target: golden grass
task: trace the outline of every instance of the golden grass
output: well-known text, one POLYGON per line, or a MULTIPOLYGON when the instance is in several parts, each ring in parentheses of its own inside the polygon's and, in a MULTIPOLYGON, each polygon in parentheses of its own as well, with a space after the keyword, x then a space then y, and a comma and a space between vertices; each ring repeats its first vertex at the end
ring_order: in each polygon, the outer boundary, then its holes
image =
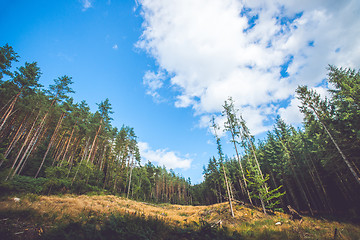
POLYGON ((140 202, 110 195, 104 196, 90 196, 82 195, 78 196, 70 195, 63 196, 41 196, 35 200, 31 201, 25 197, 17 203, 11 198, 0 202, 0 211, 23 210, 30 210, 34 211, 44 218, 48 218, 52 222, 71 220, 76 220, 84 216, 89 217, 90 215, 99 216, 99 215, 108 216, 112 213, 136 213, 145 216, 150 216, 160 218, 167 222, 175 224, 179 226, 195 222, 205 221, 213 225, 217 223, 227 227, 231 230, 241 232, 262 231, 279 232, 284 231, 297 233, 304 239, 312 239, 313 236, 320 236, 324 239, 333 239, 335 228, 337 228, 340 239, 356 239, 356 236, 360 238, 360 226, 352 224, 305 217, 302 222, 289 220, 289 215, 278 212, 274 215, 266 215, 256 208, 251 208, 241 205, 234 205, 234 212, 235 216, 233 219, 229 212, 227 203, 216 204, 208 206, 190 206, 163 204, 158 205, 140 202), (281 225, 275 225, 276 222, 281 222, 281 225))

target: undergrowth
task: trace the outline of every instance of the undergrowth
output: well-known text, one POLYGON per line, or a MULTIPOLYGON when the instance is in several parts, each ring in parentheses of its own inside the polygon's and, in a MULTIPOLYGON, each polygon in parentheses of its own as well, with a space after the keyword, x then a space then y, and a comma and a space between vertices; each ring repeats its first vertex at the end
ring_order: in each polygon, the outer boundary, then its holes
POLYGON ((243 239, 239 233, 230 231, 226 228, 213 227, 208 223, 201 220, 200 224, 194 222, 182 227, 176 226, 156 217, 145 217, 138 214, 124 213, 126 214, 112 214, 104 219, 100 217, 88 219, 84 219, 81 221, 75 221, 65 224, 61 224, 49 232, 44 235, 42 239, 87 239, 91 240, 112 239, 195 239, 243 239))
POLYGON ((64 194, 69 193, 78 194, 99 195, 103 195, 108 193, 103 189, 97 186, 90 185, 85 183, 85 181, 75 181, 73 184, 70 180, 61 178, 36 178, 25 176, 16 176, 12 179, 7 181, 0 181, 0 190, 2 197, 19 193, 26 194, 26 193, 47 195, 54 194, 64 194))

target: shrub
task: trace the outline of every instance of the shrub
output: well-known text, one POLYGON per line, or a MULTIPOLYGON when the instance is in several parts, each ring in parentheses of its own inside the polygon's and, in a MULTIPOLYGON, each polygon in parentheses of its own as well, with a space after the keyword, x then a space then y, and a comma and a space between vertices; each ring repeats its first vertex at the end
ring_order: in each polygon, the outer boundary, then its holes
POLYGON ((0 182, 0 188, 1 192, 10 194, 12 193, 27 192, 39 194, 42 193, 44 184, 46 183, 47 179, 43 178, 39 178, 35 179, 31 177, 25 176, 16 176, 12 179, 7 181, 0 182))
POLYGON ((46 194, 55 193, 64 193, 68 192, 71 186, 71 181, 67 179, 65 179, 51 178, 47 180, 43 187, 43 193, 48 193, 46 194))

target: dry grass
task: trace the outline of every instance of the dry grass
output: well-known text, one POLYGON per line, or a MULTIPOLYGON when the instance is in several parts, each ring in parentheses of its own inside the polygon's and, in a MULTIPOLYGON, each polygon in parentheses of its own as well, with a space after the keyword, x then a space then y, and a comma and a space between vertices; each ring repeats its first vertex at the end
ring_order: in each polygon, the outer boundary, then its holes
POLYGON ((251 208, 241 205, 234 205, 235 219, 230 216, 227 203, 217 204, 209 206, 188 206, 164 204, 157 205, 153 204, 138 202, 110 195, 104 196, 88 196, 84 195, 78 196, 70 195, 60 196, 41 196, 35 199, 24 198, 17 202, 12 199, 8 199, 0 202, 0 211, 4 212, 9 211, 13 211, 30 210, 37 213, 42 218, 51 223, 61 222, 73 220, 75 221, 85 216, 108 216, 112 213, 136 213, 143 216, 153 216, 178 226, 205 221, 213 225, 217 224, 222 226, 226 226, 229 229, 250 235, 257 231, 268 232, 284 232, 297 234, 302 239, 312 239, 321 237, 321 239, 333 239, 335 228, 337 229, 339 239, 360 239, 360 226, 347 223, 304 217, 302 222, 289 220, 289 215, 277 212, 275 215, 264 215, 259 209, 251 208), (281 225, 275 225, 276 222, 281 222, 281 225))
POLYGON ((176 222, 199 221, 199 214, 207 208, 203 206, 198 207, 188 206, 160 204, 160 205, 139 202, 110 195, 104 196, 90 196, 82 195, 80 196, 66 195, 61 197, 57 196, 41 196, 35 201, 29 201, 26 197, 17 203, 12 199, 8 199, 0 203, 0 211, 19 210, 31 209, 37 212, 42 216, 57 216, 55 220, 59 220, 66 216, 67 218, 75 220, 80 216, 84 214, 91 213, 97 215, 116 213, 137 213, 146 216, 154 216, 176 222))

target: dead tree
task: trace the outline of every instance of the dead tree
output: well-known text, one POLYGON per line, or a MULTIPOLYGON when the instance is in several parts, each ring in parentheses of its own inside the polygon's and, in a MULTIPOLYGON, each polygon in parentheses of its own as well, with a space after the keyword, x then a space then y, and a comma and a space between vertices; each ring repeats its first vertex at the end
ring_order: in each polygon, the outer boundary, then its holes
POLYGON ((291 220, 297 220, 295 219, 302 220, 302 216, 294 209, 289 205, 287 206, 289 210, 291 216, 290 217, 291 220))

